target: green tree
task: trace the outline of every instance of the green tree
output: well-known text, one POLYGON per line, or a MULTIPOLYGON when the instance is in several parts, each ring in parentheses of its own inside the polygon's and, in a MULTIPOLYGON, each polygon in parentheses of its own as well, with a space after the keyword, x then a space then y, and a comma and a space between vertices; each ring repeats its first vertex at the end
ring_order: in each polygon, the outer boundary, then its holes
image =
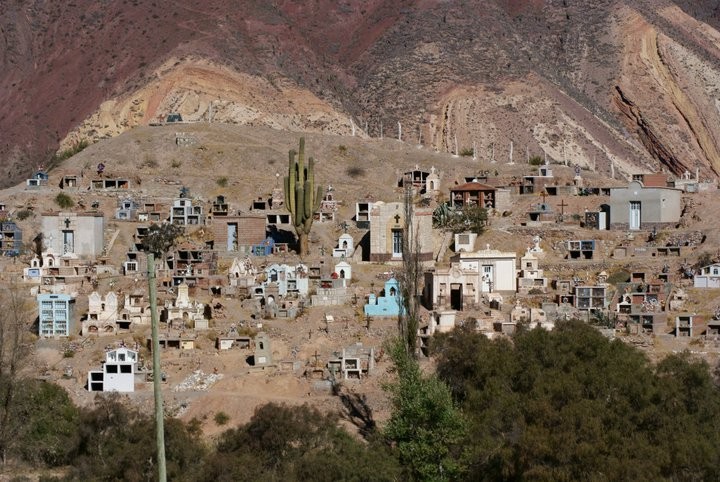
POLYGON ((26 422, 17 415, 21 405, 19 394, 24 381, 21 375, 22 368, 26 364, 31 345, 28 337, 33 318, 33 310, 31 301, 21 294, 20 287, 13 285, 0 289, 0 340, 0 458, 4 464, 10 455, 18 448, 19 440, 18 436, 26 422))
MULTIPOLYGON (((126 407, 118 396, 98 396, 94 408, 83 412, 80 419, 78 451, 72 462, 72 470, 67 479, 74 480, 152 480, 155 474, 155 447, 154 424, 151 417, 141 413, 135 409, 126 407)), ((168 480, 193 480, 190 476, 204 459, 206 450, 199 437, 200 433, 197 424, 186 424, 174 418, 167 418, 165 422, 165 433, 168 480)))
POLYGON ((454 480, 463 474, 463 467, 457 458, 460 451, 460 443, 464 435, 464 418, 455 406, 449 388, 435 376, 423 376, 417 361, 407 354, 402 341, 397 340, 391 348, 391 354, 397 374, 397 380, 388 386, 392 397, 393 412, 384 432, 385 437, 395 446, 404 469, 410 478, 420 480, 454 480))
POLYGON ((670 357, 654 367, 639 350, 618 341, 609 341, 595 329, 579 321, 558 323, 553 333, 538 329, 520 332, 511 340, 488 340, 469 326, 434 338, 433 349, 438 361, 437 375, 447 382, 468 419, 465 460, 468 467, 468 477, 473 480, 715 480, 720 477, 719 452, 714 448, 720 445, 720 395, 706 364, 695 362, 687 355, 670 357))
POLYGON ((175 245, 179 237, 183 235, 184 229, 182 226, 165 222, 161 224, 153 224, 149 227, 146 235, 143 239, 143 248, 147 251, 154 254, 164 260, 165 256, 175 245))
POLYGON ((373 441, 368 444, 361 443, 337 426, 338 420, 337 415, 324 413, 306 405, 293 407, 271 403, 258 408, 248 424, 224 432, 219 439, 216 453, 210 457, 197 476, 197 480, 213 481, 260 480, 303 480, 324 481, 347 480, 397 480, 399 473, 398 463, 385 448, 373 441))

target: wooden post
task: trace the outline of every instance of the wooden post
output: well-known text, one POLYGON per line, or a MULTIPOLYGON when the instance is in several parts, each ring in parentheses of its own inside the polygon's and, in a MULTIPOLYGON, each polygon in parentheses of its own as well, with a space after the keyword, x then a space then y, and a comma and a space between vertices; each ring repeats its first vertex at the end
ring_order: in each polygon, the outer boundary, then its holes
POLYGON ((155 408, 156 437, 158 472, 158 480, 161 482, 167 482, 164 434, 164 416, 161 383, 160 352, 158 330, 157 307, 157 299, 154 254, 150 253, 147 255, 149 296, 150 300, 152 339, 153 381, 155 408))

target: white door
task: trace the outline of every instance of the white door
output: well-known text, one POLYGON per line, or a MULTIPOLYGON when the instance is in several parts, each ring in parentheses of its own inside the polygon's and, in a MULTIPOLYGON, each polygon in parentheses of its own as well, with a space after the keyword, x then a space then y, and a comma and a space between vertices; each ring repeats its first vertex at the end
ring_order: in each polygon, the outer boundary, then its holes
POLYGON ((641 201, 630 201, 629 220, 629 229, 636 230, 640 229, 641 223, 641 201))
POLYGON ((493 265, 482 265, 482 281, 481 292, 491 292, 493 288, 493 265))

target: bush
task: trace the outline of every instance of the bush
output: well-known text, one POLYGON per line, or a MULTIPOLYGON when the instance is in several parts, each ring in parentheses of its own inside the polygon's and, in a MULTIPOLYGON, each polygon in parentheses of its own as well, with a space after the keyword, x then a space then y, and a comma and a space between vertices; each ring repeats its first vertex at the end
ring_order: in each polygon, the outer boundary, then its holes
POLYGON ((173 160, 171 163, 171 167, 173 168, 177 168, 181 167, 182 163, 182 162, 177 160, 173 160))
POLYGON ((616 285, 619 283, 624 283, 630 281, 630 273, 624 270, 620 270, 610 274, 607 279, 607 282, 612 285, 616 285))
POLYGON ((65 160, 71 157, 85 149, 90 143, 85 139, 81 139, 74 144, 69 148, 60 152, 55 155, 55 160, 60 161, 65 160))
POLYGON ((539 166, 544 164, 544 163, 543 159, 539 156, 534 156, 529 159, 529 164, 533 166, 539 166))
POLYGON ((464 148, 460 150, 460 156, 466 157, 470 157, 474 155, 474 149, 472 148, 464 148))
POLYGON ((34 216, 34 212, 32 210, 28 209, 24 209, 16 213, 16 218, 21 221, 22 221, 29 218, 34 216))
POLYGON ((58 206, 63 209, 68 209, 74 206, 74 202, 72 198, 68 194, 60 193, 55 197, 55 201, 58 206))
POLYGON ((222 188, 227 187, 228 183, 228 181, 227 177, 223 177, 225 176, 218 178, 216 181, 217 185, 222 188))
POLYGON ((364 176, 366 172, 363 168, 356 166, 351 166, 346 169, 346 174, 353 179, 364 176))
POLYGON ((215 414, 214 419, 215 423, 220 426, 224 425, 228 423, 230 419, 230 416, 226 413, 222 411, 220 411, 215 414))

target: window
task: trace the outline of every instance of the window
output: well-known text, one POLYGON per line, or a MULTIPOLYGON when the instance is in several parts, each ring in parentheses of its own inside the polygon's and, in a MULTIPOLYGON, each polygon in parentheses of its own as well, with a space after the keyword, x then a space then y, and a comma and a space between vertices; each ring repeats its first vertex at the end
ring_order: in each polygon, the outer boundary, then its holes
POLYGON ((132 366, 128 364, 129 365, 120 365, 120 373, 128 374, 132 373, 132 366))
POLYGON ((110 364, 106 364, 105 369, 106 373, 110 373, 114 374, 118 373, 118 365, 110 364))
POLYGON ((392 230, 392 257, 401 257, 403 253, 402 245, 403 243, 403 234, 402 230, 392 230))

